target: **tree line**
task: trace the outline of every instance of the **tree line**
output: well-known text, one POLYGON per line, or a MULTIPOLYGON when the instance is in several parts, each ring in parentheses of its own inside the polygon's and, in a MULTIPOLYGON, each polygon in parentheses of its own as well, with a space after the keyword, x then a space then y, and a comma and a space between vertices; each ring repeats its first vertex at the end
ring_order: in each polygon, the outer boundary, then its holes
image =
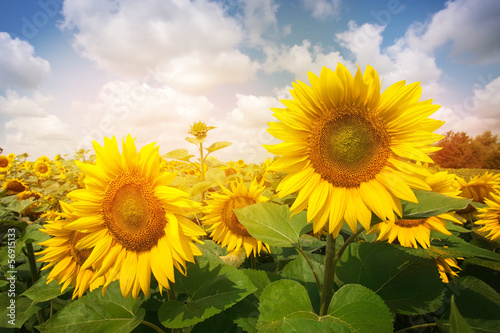
POLYGON ((472 168, 495 169, 500 169, 500 143, 498 135, 493 135, 490 131, 486 131, 474 138, 470 136, 465 132, 460 132, 448 131, 443 139, 436 143, 436 145, 443 148, 432 155, 435 164, 443 168, 472 168))

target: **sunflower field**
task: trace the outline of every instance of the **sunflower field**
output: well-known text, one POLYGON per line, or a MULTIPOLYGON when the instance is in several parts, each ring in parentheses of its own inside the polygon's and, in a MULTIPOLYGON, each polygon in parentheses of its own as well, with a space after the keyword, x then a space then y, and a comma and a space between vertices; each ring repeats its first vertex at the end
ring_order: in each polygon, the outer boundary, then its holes
POLYGON ((177 148, 162 156, 156 143, 137 148, 133 136, 105 138, 103 144, 93 141, 93 150, 81 150, 72 156, 39 157, 36 161, 7 152, 0 156, 0 331, 49 332, 486 332, 500 332, 500 171, 476 170, 469 172, 434 168, 432 155, 442 135, 434 133, 444 122, 429 118, 439 107, 430 100, 420 101, 421 89, 418 83, 396 82, 381 93, 381 82, 374 68, 358 69, 354 76, 340 63, 334 71, 324 67, 319 76, 309 72, 310 83, 294 82, 290 100, 282 100, 283 108, 272 108, 277 121, 269 124, 268 132, 282 143, 263 146, 276 157, 257 164, 240 160, 223 162, 216 158, 217 152, 232 144, 228 141, 214 141, 209 134, 212 127, 202 122, 192 123, 185 139, 194 145, 192 151, 177 148))

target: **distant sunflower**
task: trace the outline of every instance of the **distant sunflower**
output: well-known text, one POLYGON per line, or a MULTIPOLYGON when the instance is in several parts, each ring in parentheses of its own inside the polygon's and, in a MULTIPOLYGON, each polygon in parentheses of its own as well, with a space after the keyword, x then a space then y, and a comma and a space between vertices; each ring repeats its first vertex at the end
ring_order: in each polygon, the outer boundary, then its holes
POLYGON ((43 256, 36 261, 49 263, 41 269, 44 270, 52 268, 47 278, 47 284, 57 279, 59 285, 62 284, 61 293, 71 284, 74 288, 75 287, 72 298, 81 297, 88 289, 92 290, 104 284, 105 278, 103 277, 97 278, 95 269, 91 267, 83 269, 81 268, 91 253, 91 249, 76 249, 77 242, 88 234, 65 229, 65 226, 77 217, 71 213, 71 207, 63 202, 60 203, 64 213, 53 214, 46 222, 43 229, 41 231, 53 237, 45 241, 38 244, 47 247, 35 255, 43 256))
POLYGON ((15 194, 20 193, 26 191, 28 187, 27 186, 25 182, 21 179, 15 178, 11 179, 6 179, 2 185, 2 189, 7 190, 7 194, 15 194))
POLYGON ((230 190, 222 186, 222 193, 217 193, 213 192, 209 193, 209 197, 206 201, 207 205, 202 209, 205 215, 202 219, 203 224, 209 226, 210 235, 212 239, 223 247, 227 247, 228 252, 238 251, 242 246, 248 258, 251 254, 258 255, 263 249, 268 252, 270 251, 269 246, 249 234, 247 230, 239 221, 233 209, 241 208, 268 200, 261 195, 266 188, 259 185, 255 178, 247 189, 243 181, 238 179, 230 184, 230 190))
MULTIPOLYGON (((460 196, 466 198, 472 199, 472 201, 480 203, 485 203, 485 199, 492 200, 492 194, 497 193, 500 189, 500 174, 496 174, 485 172, 485 174, 475 176, 467 182, 463 178, 457 177, 460 185, 460 196)), ((463 210, 457 212, 461 214, 466 214, 475 213, 476 209, 471 205, 467 205, 469 206, 463 210)))
POLYGON ((236 163, 237 166, 241 168, 242 167, 246 166, 246 162, 242 159, 239 159, 236 163))
POLYGON ((478 220, 473 223, 482 226, 479 230, 481 232, 488 232, 487 236, 491 241, 495 241, 500 239, 500 193, 490 193, 491 200, 487 199, 484 200, 487 207, 481 208, 479 209, 479 213, 477 216, 478 220))
POLYGON ((406 85, 404 81, 393 84, 381 94, 378 73, 369 65, 364 74, 358 69, 354 78, 342 64, 338 64, 336 72, 324 67, 319 77, 308 72, 311 86, 299 81, 291 91, 294 100, 283 100, 284 109, 274 108, 274 116, 281 122, 269 124, 268 133, 285 142, 271 146, 265 146, 270 153, 280 156, 272 165, 273 170, 289 173, 278 186, 278 196, 282 197, 297 191, 298 195, 291 209, 295 214, 307 208, 307 219, 313 222, 313 230, 316 234, 328 223, 328 232, 336 238, 345 220, 354 232, 358 222, 367 230, 370 226, 372 212, 384 221, 395 219, 395 214, 402 216, 401 199, 413 202, 417 200, 411 188, 430 190, 429 186, 415 175, 425 173, 425 169, 413 161, 432 162, 427 154, 441 148, 429 146, 444 136, 433 133, 444 122, 427 118, 440 107, 429 100, 418 102, 422 91, 418 83, 406 85))
POLYGON ((0 172, 6 172, 10 170, 12 168, 13 164, 12 160, 7 157, 4 155, 0 155, 0 172))
POLYGON ((119 276, 121 292, 125 298, 132 294, 135 300, 141 289, 146 296, 149 295, 151 272, 157 280, 160 288, 169 288, 169 283, 174 281, 174 267, 185 274, 186 270, 186 261, 194 262, 194 256, 203 254, 194 243, 205 233, 197 224, 183 216, 197 214, 200 210, 200 204, 186 198, 189 194, 168 185, 176 178, 176 174, 160 172, 158 147, 153 143, 143 147, 138 153, 133 139, 129 136, 123 140, 121 155, 115 138, 104 138, 104 148, 94 141, 93 145, 96 153, 96 163, 93 165, 76 162, 80 169, 86 173, 84 181, 86 188, 72 191, 67 196, 74 201, 71 205, 77 218, 65 228, 88 234, 76 243, 76 249, 94 248, 92 253, 81 268, 85 269, 101 263, 96 276, 110 273, 105 283, 103 292, 112 280, 119 276))
POLYGON ((45 179, 49 177, 51 173, 51 167, 49 163, 48 158, 47 160, 43 158, 39 158, 33 165, 33 171, 34 173, 38 178, 45 179))
POLYGON ((24 200, 32 198, 35 200, 36 200, 40 199, 43 195, 43 194, 34 190, 30 190, 32 191, 24 191, 17 194, 18 198, 18 200, 24 200))

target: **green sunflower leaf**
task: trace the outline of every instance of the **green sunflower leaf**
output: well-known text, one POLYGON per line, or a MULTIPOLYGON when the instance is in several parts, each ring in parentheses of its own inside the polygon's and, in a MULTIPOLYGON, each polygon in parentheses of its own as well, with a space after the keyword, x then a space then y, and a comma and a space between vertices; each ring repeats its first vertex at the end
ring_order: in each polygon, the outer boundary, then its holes
POLYGON ((450 330, 451 332, 460 333, 474 333, 474 330, 469 326, 464 318, 460 313, 455 303, 454 296, 452 296, 451 301, 450 322, 450 330))
POLYGON ((41 302, 47 301, 57 297, 74 289, 70 286, 65 289, 63 293, 61 293, 61 287, 63 286, 58 284, 56 280, 46 285, 48 273, 40 278, 37 282, 28 289, 20 295, 25 296, 34 301, 41 302))
POLYGON ((344 253, 337 266, 336 272, 339 279, 344 285, 353 283, 360 284, 369 288, 382 298, 391 310, 391 311, 409 315, 426 313, 434 311, 440 307, 443 290, 443 286, 434 260, 413 255, 394 246, 384 243, 352 243, 344 253))
POLYGON ((176 149, 165 154, 163 157, 169 159, 173 159, 185 161, 189 161, 190 158, 194 156, 195 155, 189 155, 189 153, 187 149, 176 149))
POLYGON ((70 303, 43 324, 35 327, 42 332, 126 332, 130 332, 141 323, 145 315, 145 310, 139 306, 142 304, 142 299, 134 300, 132 297, 124 298, 121 293, 118 281, 111 283, 104 296, 101 295, 101 287, 77 300, 70 303))
POLYGON ((15 328, 21 328, 26 321, 30 319, 36 312, 43 308, 43 306, 37 302, 22 296, 20 297, 11 297, 8 292, 4 292, 0 294, 0 327, 15 328))
POLYGON ((302 212, 291 217, 291 214, 288 206, 268 202, 264 202, 233 210, 239 221, 253 237, 271 246, 288 247, 293 247, 299 244, 299 237, 303 234, 303 230, 307 223, 306 212, 302 212))
POLYGON ((231 145, 232 145, 232 142, 224 141, 220 141, 214 143, 207 148, 205 148, 209 153, 222 149, 231 145))
POLYGON ((225 310, 243 299, 257 289, 245 274, 236 268, 227 265, 210 262, 201 262, 201 263, 188 266, 186 276, 179 276, 176 280, 176 285, 180 284, 182 289, 187 293, 187 300, 183 302, 176 300, 172 301, 168 301, 161 305, 158 312, 158 318, 163 325, 169 328, 180 328, 190 326, 196 324, 225 310))
POLYGON ((450 197, 435 192, 419 190, 413 190, 419 202, 417 203, 410 202, 402 200, 403 214, 403 218, 408 219, 426 218, 427 217, 435 216, 449 212, 464 209, 470 203, 471 199, 455 198, 450 197))
POLYGON ((259 307, 260 313, 257 329, 267 332, 344 332, 375 333, 392 332, 392 319, 389 310, 381 298, 368 288, 358 285, 347 285, 338 290, 333 297, 327 315, 321 317, 315 313, 305 288, 296 281, 283 279, 270 284, 262 293, 259 307))
MULTIPOLYGON (((465 322, 467 326, 471 328, 473 332, 486 332, 490 333, 497 332, 500 325, 500 295, 490 286, 483 281, 473 276, 467 276, 465 277, 455 278, 455 283, 451 284, 447 284, 449 291, 445 294, 444 303, 447 309, 447 312, 442 320, 438 323, 445 331, 454 332, 461 332, 463 331, 453 329, 465 322)), ((465 330, 462 332, 469 332, 465 330)))

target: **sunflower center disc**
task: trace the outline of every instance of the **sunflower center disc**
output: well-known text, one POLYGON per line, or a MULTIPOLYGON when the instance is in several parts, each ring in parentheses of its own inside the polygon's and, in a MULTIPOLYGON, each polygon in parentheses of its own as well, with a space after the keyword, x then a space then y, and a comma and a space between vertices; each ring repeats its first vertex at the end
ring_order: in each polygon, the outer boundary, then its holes
POLYGON ((39 164, 37 168, 40 173, 46 173, 48 171, 48 167, 44 164, 39 164))
POLYGON ((76 232, 73 232, 69 239, 70 243, 70 252, 73 259, 81 266, 82 266, 91 253, 91 249, 77 249, 75 248, 78 241, 88 234, 75 231, 76 232))
POLYGON ((148 250, 152 248, 164 234, 164 229, 166 225, 167 221, 165 217, 165 212, 159 200, 154 194, 152 187, 145 178, 134 174, 124 173, 119 176, 109 183, 106 188, 102 208, 103 214, 106 225, 117 241, 130 250, 134 250, 139 252, 148 250))
POLYGON ((385 165, 390 152, 390 138, 381 119, 367 109, 354 106, 348 106, 325 114, 315 124, 310 137, 310 157, 313 167, 322 177, 336 187, 358 187, 362 183, 373 179, 385 165))
POLYGON ((16 180, 13 180, 7 184, 7 189, 18 193, 22 192, 26 190, 26 187, 20 182, 16 180))
POLYGON ((0 167, 4 168, 8 166, 8 162, 9 162, 7 158, 2 156, 1 158, 0 156, 0 167))
POLYGON ((247 230, 238 220, 236 215, 233 210, 234 209, 242 208, 256 203, 254 199, 247 197, 235 197, 228 201, 225 205, 222 212, 222 218, 224 223, 231 232, 238 235, 243 236, 250 236, 247 230))
POLYGON ((395 224, 403 228, 412 228, 417 227, 426 223, 427 219, 428 218, 424 218, 420 219, 400 219, 395 221, 395 224))

